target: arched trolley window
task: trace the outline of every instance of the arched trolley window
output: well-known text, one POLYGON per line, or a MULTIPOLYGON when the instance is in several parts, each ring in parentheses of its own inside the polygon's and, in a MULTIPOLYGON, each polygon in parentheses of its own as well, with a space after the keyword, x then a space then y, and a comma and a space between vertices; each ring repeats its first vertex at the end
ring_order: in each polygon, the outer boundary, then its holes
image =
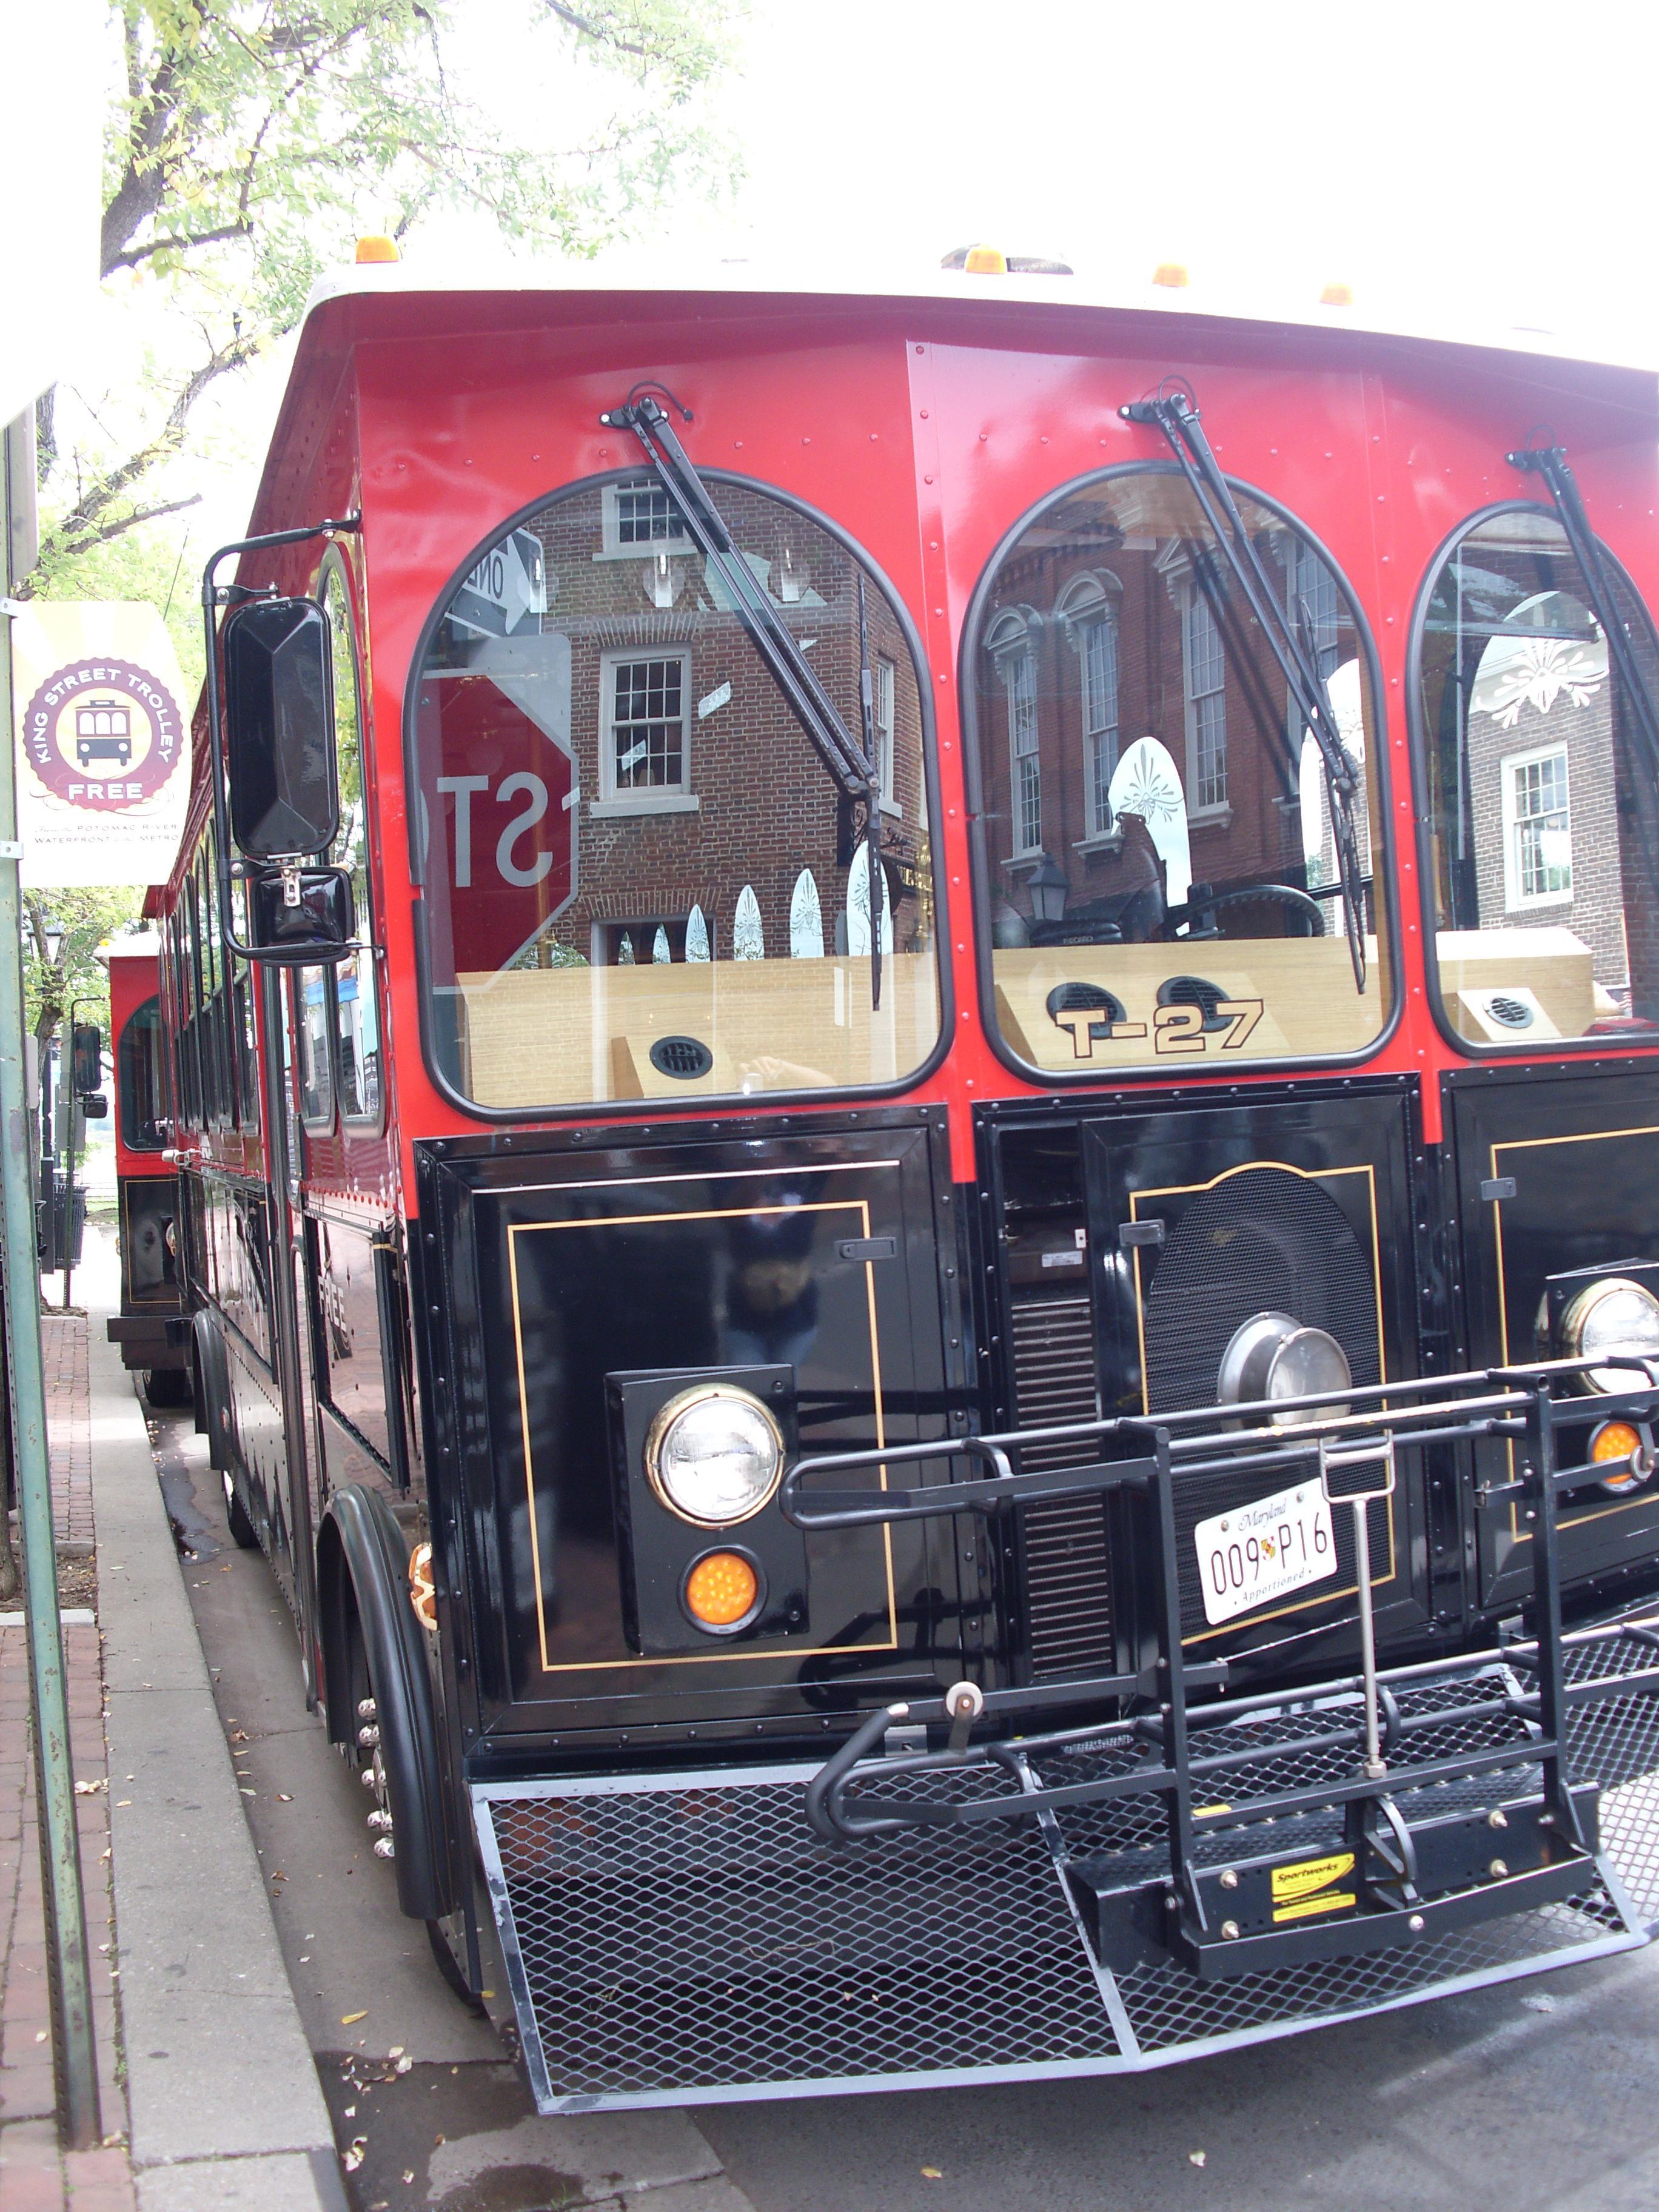
MULTIPOLYGON (((1418 733, 1426 781, 1425 876, 1432 896, 1431 968, 1443 1025, 1465 1050, 1549 1050, 1576 1039, 1659 1042, 1659 796, 1585 582, 1559 520, 1537 507, 1512 506, 1474 518, 1437 558, 1425 587, 1414 636, 1418 733)), ((1659 690, 1659 656, 1652 622, 1634 588, 1604 548, 1603 561, 1640 672, 1659 690)))
POLYGON ((1323 757, 1302 722, 1279 661, 1181 474, 1159 465, 1114 471, 1063 489, 1012 532, 981 583, 963 652, 978 784, 978 893, 989 920, 994 1027, 1011 1056, 1048 1079, 1153 1070, 1188 1076, 1265 1060, 1294 1064, 1359 1054, 1381 1037, 1392 1012, 1394 967, 1384 885, 1371 863, 1384 849, 1373 653, 1352 594, 1322 551, 1291 520, 1237 485, 1233 490, 1267 577, 1322 678, 1359 791, 1352 806, 1364 913, 1355 916, 1365 975, 1356 978, 1323 757))
POLYGON ((933 1054, 940 1026, 924 702, 907 626, 878 574, 822 521, 756 485, 710 474, 706 480, 738 552, 849 731, 862 732, 864 672, 868 670, 880 871, 872 902, 864 800, 849 799, 830 774, 666 493, 635 477, 589 481, 550 497, 485 544, 437 611, 412 686, 415 866, 422 892, 428 1049, 449 1090, 486 1111, 513 1112, 600 1102, 864 1089, 903 1081, 933 1054))
POLYGON ((117 1055, 117 1083, 122 1140, 130 1150, 160 1151, 168 1142, 165 1049, 166 1033, 162 1024, 159 995, 152 995, 136 1009, 121 1030, 117 1055))

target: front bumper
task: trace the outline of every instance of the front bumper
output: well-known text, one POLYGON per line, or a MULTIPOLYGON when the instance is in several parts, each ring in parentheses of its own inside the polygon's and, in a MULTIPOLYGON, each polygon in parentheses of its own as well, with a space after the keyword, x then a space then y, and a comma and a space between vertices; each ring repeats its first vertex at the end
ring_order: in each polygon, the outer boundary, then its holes
MULTIPOLYGON (((1159 1655, 1140 1674, 872 1713, 826 1765, 475 1784, 473 1813, 532 2086, 543 2112, 1135 2070, 1642 1946, 1659 1923, 1659 1615, 1562 1632, 1554 1510, 1583 1469, 1558 1468, 1549 1374, 1460 1377, 1454 1402, 1439 1386, 1395 1386, 1407 1406, 1317 1416, 1294 1449, 1323 1424, 1340 1437, 1346 1467, 1436 1439, 1500 1432, 1521 1444, 1516 1490, 1534 1528, 1534 1636, 1491 1650, 1237 1699, 1212 1697, 1224 1668, 1185 1662, 1174 1569, 1176 1460, 1168 1428, 1118 1423, 1141 1455, 1027 1478, 1005 1455, 1019 1440, 976 1440, 821 1462, 826 1474, 962 1451, 990 1475, 822 1498, 820 1525, 1000 1510, 1055 1484, 1118 1489, 1139 1502, 1163 1595, 1159 1655), (882 1741, 895 1722, 953 1724, 949 1747, 890 1758, 882 1741), (1042 1711, 1093 1693, 1107 1718, 1043 1734, 1042 1711)), ((1186 1444, 1187 1463, 1242 1454, 1273 1467, 1292 1451, 1282 1428, 1263 1427, 1186 1444)), ((786 1509, 813 1526, 808 1467, 786 1484, 786 1509)), ((1628 1409, 1659 1411, 1653 1376, 1628 1409)))
MULTIPOLYGON (((1127 1881, 1162 1842, 1161 1818, 1133 1801, 908 1832, 848 1846, 815 1837, 804 1816, 810 1765, 477 1785, 473 1806, 532 2087, 544 2112, 1135 2071, 1639 1947, 1659 1922, 1659 1697, 1642 1688, 1576 1709, 1570 1727, 1575 1770, 1600 1782, 1600 1845, 1566 1896, 1440 1928, 1381 1948, 1209 1979, 1156 1942, 1107 1964, 1085 1891, 1109 1863, 1127 1881)), ((1234 1723, 1264 1738, 1259 1763, 1233 1770, 1240 1796, 1352 1770, 1351 1759, 1296 1748, 1317 1711, 1302 1697, 1276 1717, 1234 1723)), ((1504 1725, 1464 1709, 1492 1704, 1491 1668, 1414 1693, 1420 1708, 1443 1707, 1440 1743, 1449 1757, 1503 1741, 1504 1725)), ((1523 1729, 1508 1729, 1516 1760, 1463 1784, 1430 1785, 1440 1815, 1536 1797, 1542 1779, 1523 1729)), ((1115 1753, 1077 1738, 991 1771, 1009 1797, 1079 1780, 1115 1753)), ((1342 1842, 1342 1820, 1312 1817, 1279 1831, 1286 1858, 1304 1860, 1342 1842)), ((1200 1879, 1214 1879, 1241 1848, 1240 1829, 1207 1821, 1194 1849, 1200 1879)), ((1574 1647, 1573 1669, 1607 1671, 1607 1647, 1574 1647)), ((963 1769, 951 1794, 986 1790, 986 1770, 963 1769)), ((1619 1645, 1633 1671, 1647 1671, 1640 1645, 1619 1645)), ((1525 1693, 1523 1674, 1504 1669, 1510 1694, 1525 1693)))

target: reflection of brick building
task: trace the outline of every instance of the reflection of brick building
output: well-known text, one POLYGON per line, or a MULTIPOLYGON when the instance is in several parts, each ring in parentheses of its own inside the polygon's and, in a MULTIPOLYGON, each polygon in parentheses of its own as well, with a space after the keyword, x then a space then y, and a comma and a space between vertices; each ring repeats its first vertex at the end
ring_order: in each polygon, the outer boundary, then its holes
MULTIPOLYGON (((823 951, 846 949, 853 816, 738 622, 724 605, 664 495, 648 482, 593 490, 551 503, 527 525, 544 558, 546 613, 528 615, 505 641, 453 623, 440 638, 435 662, 486 673, 574 756, 579 813, 575 896, 524 959, 539 964, 750 955, 779 958, 811 945, 814 898, 823 951)), ((714 494, 736 540, 855 738, 861 735, 856 568, 842 547, 808 520, 757 494, 720 483, 714 494)), ((883 776, 882 831, 894 950, 916 950, 931 934, 927 832, 917 684, 902 632, 879 592, 866 586, 866 616, 883 776)), ((483 776, 516 764, 509 747, 492 763, 487 737, 468 757, 483 776)), ((441 801, 428 798, 441 863, 454 826, 441 801)), ((521 870, 536 848, 529 839, 511 855, 521 870)))
MULTIPOLYGON (((1106 482, 1048 512, 1004 561, 981 636, 978 701, 981 772, 995 895, 1030 920, 1029 878, 1047 854, 1068 879, 1067 917, 1113 909, 1145 881, 1147 845, 1114 817, 1109 797, 1113 769, 1139 738, 1151 734, 1169 750, 1182 783, 1194 883, 1224 890, 1268 881, 1301 887, 1333 879, 1328 818, 1316 793, 1304 827, 1301 791, 1302 729, 1287 708, 1285 684, 1258 629, 1236 626, 1237 592, 1224 562, 1212 554, 1208 592, 1198 571, 1184 490, 1164 477, 1106 482)), ((1267 517, 1249 514, 1269 575, 1292 610, 1304 610, 1326 677, 1357 653, 1351 623, 1328 573, 1267 517)), ((1233 909, 1231 933, 1279 934, 1285 910, 1268 902, 1233 909)))

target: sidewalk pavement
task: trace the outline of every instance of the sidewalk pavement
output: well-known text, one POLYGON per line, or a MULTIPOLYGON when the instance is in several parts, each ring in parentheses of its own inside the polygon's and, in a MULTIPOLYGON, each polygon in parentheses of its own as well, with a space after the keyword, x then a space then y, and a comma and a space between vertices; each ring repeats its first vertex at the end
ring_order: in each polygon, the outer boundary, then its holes
POLYGON ((0 1632, 0 2212, 344 2212, 345 2201, 327 2112, 271 1925, 268 1902, 179 1570, 141 1405, 101 1323, 113 1291, 114 1241, 89 1228, 81 1283, 89 1314, 44 1317, 47 1415, 58 1543, 94 1548, 98 1623, 66 1604, 65 1633, 82 1865, 93 1954, 106 2147, 81 2155, 59 2152, 54 2120, 39 1854, 32 1819, 26 1645, 21 1623, 0 1632))

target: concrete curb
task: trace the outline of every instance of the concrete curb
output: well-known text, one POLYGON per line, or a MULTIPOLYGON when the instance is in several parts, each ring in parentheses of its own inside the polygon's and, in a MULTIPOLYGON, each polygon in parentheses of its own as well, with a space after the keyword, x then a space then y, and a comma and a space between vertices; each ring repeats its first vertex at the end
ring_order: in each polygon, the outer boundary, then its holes
POLYGON ((94 1312, 88 1316, 92 1471, 106 1692, 112 1858, 133 2166, 144 2212, 346 2212, 328 2113, 276 1942, 265 1889, 185 1590, 135 1386, 94 1312))

